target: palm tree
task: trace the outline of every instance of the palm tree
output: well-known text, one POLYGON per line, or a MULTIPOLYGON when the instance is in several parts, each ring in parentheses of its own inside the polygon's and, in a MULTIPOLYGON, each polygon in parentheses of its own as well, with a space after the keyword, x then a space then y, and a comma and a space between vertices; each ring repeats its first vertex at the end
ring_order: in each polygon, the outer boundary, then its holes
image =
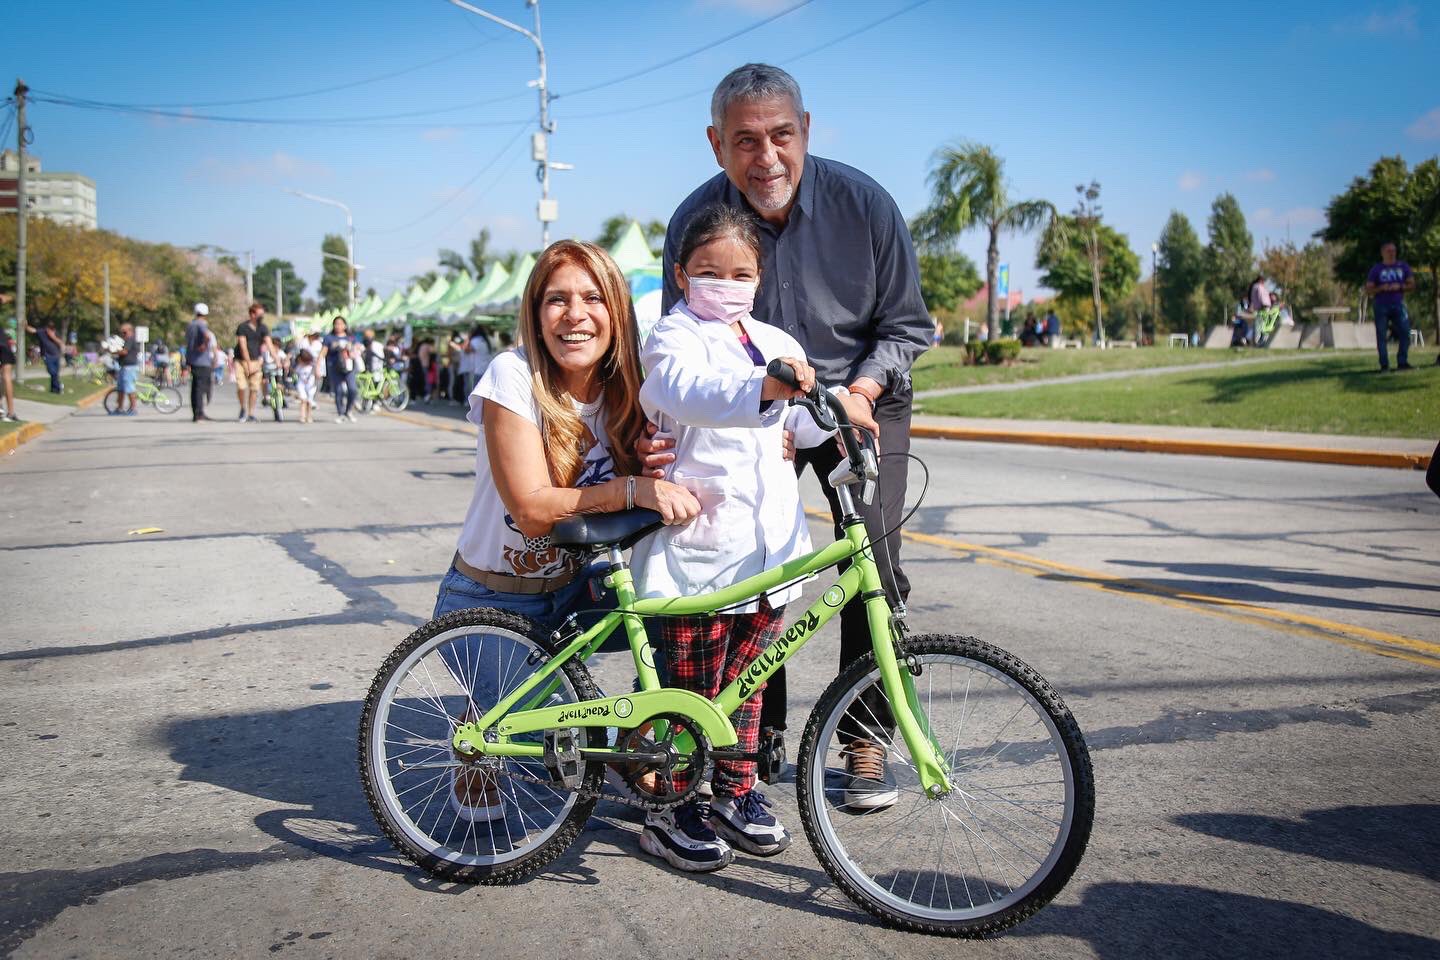
POLYGON ((985 227, 989 235, 986 263, 987 291, 987 321, 992 338, 998 336, 998 310, 996 290, 999 260, 998 242, 1001 231, 1024 232, 1043 227, 1040 245, 1044 247, 1063 242, 1064 226, 1054 205, 1044 200, 1012 201, 1004 174, 1004 161, 989 146, 963 141, 940 148, 933 156, 928 181, 931 192, 930 204, 911 223, 912 234, 923 248, 950 250, 960 236, 976 227, 985 227))

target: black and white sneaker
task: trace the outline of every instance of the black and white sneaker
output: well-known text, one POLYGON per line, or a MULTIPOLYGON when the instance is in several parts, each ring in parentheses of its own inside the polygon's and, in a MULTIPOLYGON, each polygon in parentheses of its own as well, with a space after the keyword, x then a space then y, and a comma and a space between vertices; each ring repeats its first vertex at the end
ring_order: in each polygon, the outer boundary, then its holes
POLYGON ((753 788, 741 796, 717 798, 712 807, 710 822, 718 834, 733 845, 758 856, 772 856, 780 853, 790 845, 791 837, 785 829, 767 809, 772 804, 759 790, 753 788))
POLYGON ((721 869, 733 860, 733 852, 728 844, 718 837, 707 821, 709 806, 693 799, 676 808, 648 815, 641 836, 640 845, 644 851, 661 858, 677 869, 689 872, 707 872, 721 869))

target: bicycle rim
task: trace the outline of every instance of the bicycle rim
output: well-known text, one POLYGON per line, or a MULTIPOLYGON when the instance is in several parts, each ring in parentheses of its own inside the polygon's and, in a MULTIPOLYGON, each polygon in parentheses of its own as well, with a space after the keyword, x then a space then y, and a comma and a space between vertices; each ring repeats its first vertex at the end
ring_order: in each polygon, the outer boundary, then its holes
POLYGON ((155 409, 162 414, 171 414, 176 412, 182 404, 182 399, 178 389, 171 387, 157 388, 152 402, 155 409))
POLYGON ((952 793, 936 800, 925 796, 905 741, 876 717, 880 674, 871 657, 862 662, 869 670, 847 672, 820 701, 802 750, 802 804, 807 832, 820 860, 852 898, 890 923, 935 932, 982 936, 1017 923, 1048 902, 1069 878, 1085 846, 1093 813, 1093 790, 1088 757, 1074 720, 1045 681, 1017 659, 978 642, 947 637, 931 643, 907 642, 923 668, 914 681, 918 702, 951 770, 952 793), (884 747, 888 768, 886 782, 854 781, 847 775, 847 747, 856 732, 884 747), (894 790, 894 805, 880 806, 875 801, 894 790))
MULTIPOLYGON (((541 667, 548 654, 527 636, 502 627, 486 625, 453 628, 420 644, 390 672, 376 702, 368 736, 367 763, 377 799, 392 827, 424 855, 454 866, 492 868, 507 864, 537 850, 564 825, 578 795, 512 776, 516 773, 543 781, 549 777, 540 758, 496 758, 487 769, 494 774, 503 813, 494 820, 467 820, 458 815, 451 800, 455 777, 468 769, 454 758, 450 739, 461 718, 475 719, 541 667)), ((563 670, 556 673, 561 685, 543 705, 578 701, 575 688, 563 670)), ((515 739, 520 742, 542 742, 540 733, 515 739)))

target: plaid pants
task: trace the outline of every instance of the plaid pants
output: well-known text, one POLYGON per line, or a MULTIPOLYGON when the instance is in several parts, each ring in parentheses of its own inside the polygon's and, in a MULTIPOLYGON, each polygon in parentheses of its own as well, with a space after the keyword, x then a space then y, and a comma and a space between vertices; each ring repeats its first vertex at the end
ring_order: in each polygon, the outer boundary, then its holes
MULTIPOLYGON (((783 609, 774 609, 762 598, 760 611, 742 614, 664 619, 660 621, 662 643, 669 669, 669 684, 711 699, 738 677, 742 669, 781 634, 783 609)), ((752 761, 719 760, 715 763, 712 775, 712 789, 717 796, 732 797, 743 795, 754 786, 757 765, 752 761)), ((752 753, 758 748, 762 689, 741 705, 731 717, 739 739, 736 749, 752 753)), ((674 776, 674 787, 683 789, 688 783, 688 772, 674 776)))

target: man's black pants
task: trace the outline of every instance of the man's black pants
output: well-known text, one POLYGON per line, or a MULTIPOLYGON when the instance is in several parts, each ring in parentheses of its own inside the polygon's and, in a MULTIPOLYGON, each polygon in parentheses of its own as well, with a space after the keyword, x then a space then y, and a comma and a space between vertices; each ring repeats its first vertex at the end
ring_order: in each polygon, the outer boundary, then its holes
POLYGON ((205 416, 205 407, 210 400, 213 386, 213 371, 211 366, 191 365, 190 397, 192 409, 192 420, 198 420, 205 416))
MULTIPOLYGON (((876 408, 876 419, 880 429, 880 487, 873 503, 868 507, 858 503, 859 487, 851 487, 870 536, 882 583, 892 605, 908 597, 910 584, 899 564, 901 538, 898 531, 888 536, 888 551, 879 539, 886 530, 897 525, 903 517, 909 460, 902 455, 909 452, 912 397, 908 383, 901 391, 883 395, 876 408)), ((863 708, 855 708, 840 725, 841 740, 875 739, 875 733, 888 732, 894 727, 884 695, 877 686, 861 697, 863 708)), ((858 598, 852 598, 841 612, 840 672, 873 649, 864 604, 858 598)), ((817 447, 794 451, 797 475, 812 466, 829 502, 837 536, 841 536, 839 499, 826 480, 842 457, 835 442, 829 441, 817 447)), ((761 726, 785 730, 787 705, 785 670, 782 666, 769 680, 763 695, 761 726)))

